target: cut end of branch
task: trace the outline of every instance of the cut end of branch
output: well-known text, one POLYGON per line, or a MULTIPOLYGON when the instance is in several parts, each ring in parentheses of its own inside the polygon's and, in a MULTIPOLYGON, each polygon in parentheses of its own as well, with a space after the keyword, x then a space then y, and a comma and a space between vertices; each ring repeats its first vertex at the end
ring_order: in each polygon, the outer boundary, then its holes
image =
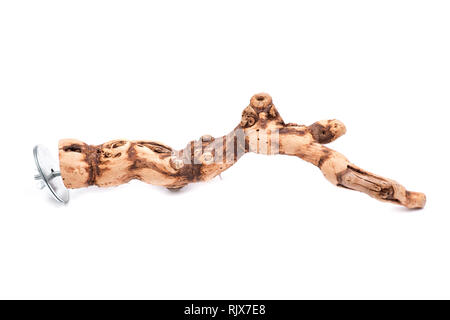
POLYGON ((421 209, 425 207, 426 201, 426 195, 420 192, 406 191, 406 201, 405 206, 411 209, 421 209))
POLYGON ((326 144, 332 142, 346 133, 346 127, 341 121, 333 119, 334 120, 324 120, 316 122, 308 127, 309 130, 313 137, 315 141, 322 144, 326 144))

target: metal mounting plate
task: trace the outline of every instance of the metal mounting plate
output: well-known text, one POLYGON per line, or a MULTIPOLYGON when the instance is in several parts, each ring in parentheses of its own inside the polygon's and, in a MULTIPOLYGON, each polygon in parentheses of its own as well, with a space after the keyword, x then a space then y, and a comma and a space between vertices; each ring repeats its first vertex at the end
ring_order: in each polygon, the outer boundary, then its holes
POLYGON ((36 145, 33 150, 34 159, 36 164, 37 169, 39 173, 35 177, 35 179, 39 179, 43 182, 44 186, 50 190, 51 194, 56 200, 65 204, 69 202, 69 190, 66 188, 60 175, 58 162, 52 158, 49 150, 44 146, 40 145, 36 145))

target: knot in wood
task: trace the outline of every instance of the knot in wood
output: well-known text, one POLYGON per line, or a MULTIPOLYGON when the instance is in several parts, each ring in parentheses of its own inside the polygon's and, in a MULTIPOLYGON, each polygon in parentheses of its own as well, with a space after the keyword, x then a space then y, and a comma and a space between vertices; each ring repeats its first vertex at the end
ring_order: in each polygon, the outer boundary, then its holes
POLYGON ((270 95, 266 93, 260 93, 253 96, 250 101, 250 105, 258 112, 258 111, 262 111, 272 105, 272 99, 270 95))
POLYGON ((171 167, 176 170, 177 170, 181 169, 184 165, 184 161, 176 157, 171 157, 169 162, 170 162, 171 167))
POLYGON ((211 164, 213 162, 214 158, 211 152, 206 152, 202 154, 200 158, 202 164, 211 164))
POLYGON ((200 140, 203 142, 210 142, 214 140, 214 137, 210 135, 204 135, 200 137, 200 140))
POLYGON ((248 105, 244 110, 242 114, 242 116, 240 124, 243 128, 254 126, 258 119, 258 115, 255 111, 252 106, 248 105))

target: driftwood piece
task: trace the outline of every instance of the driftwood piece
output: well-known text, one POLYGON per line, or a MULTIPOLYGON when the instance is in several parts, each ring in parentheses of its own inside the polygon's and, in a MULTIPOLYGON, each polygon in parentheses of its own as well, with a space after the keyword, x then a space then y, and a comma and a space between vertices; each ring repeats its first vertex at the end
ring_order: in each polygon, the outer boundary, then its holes
POLYGON ((351 163, 341 154, 324 146, 346 133, 345 125, 337 120, 329 120, 319 121, 309 126, 299 125, 291 123, 285 124, 272 102, 272 98, 267 94, 261 93, 252 97, 249 105, 243 111, 241 121, 235 129, 225 136, 217 138, 208 135, 202 136, 198 141, 191 141, 183 150, 175 150, 163 144, 151 141, 139 141, 117 140, 94 146, 70 138, 59 141, 59 152, 61 175, 67 188, 79 188, 94 185, 101 187, 115 186, 136 179, 155 185, 159 185, 172 189, 178 189, 192 182, 206 181, 215 177, 238 161, 241 156, 248 152, 267 154, 279 154, 296 156, 317 166, 332 184, 349 189, 363 192, 379 200, 398 204, 410 208, 423 208, 427 199, 424 194, 407 190, 397 182, 368 172, 351 163))

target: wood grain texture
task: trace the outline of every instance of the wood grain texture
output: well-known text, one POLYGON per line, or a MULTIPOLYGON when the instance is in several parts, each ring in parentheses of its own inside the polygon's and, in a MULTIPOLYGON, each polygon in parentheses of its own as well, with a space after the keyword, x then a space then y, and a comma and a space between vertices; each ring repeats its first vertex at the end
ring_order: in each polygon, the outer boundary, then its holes
POLYGON ((252 97, 248 106, 244 109, 239 125, 227 135, 217 138, 207 135, 203 136, 198 140, 189 142, 183 150, 174 150, 170 147, 154 141, 138 141, 116 140, 95 146, 73 139, 64 139, 59 142, 59 152, 61 175, 67 188, 79 188, 94 185, 105 187, 120 185, 134 179, 138 179, 147 183, 164 186, 170 189, 178 189, 192 182, 206 181, 215 177, 238 161, 240 157, 249 152, 264 154, 279 154, 296 156, 317 166, 331 183, 337 186, 365 193, 374 198, 411 208, 423 208, 427 200, 423 193, 409 191, 395 181, 368 172, 349 162, 345 156, 323 145, 333 141, 346 133, 345 125, 337 120, 323 120, 308 126, 291 123, 285 124, 268 94, 260 93, 252 97))

